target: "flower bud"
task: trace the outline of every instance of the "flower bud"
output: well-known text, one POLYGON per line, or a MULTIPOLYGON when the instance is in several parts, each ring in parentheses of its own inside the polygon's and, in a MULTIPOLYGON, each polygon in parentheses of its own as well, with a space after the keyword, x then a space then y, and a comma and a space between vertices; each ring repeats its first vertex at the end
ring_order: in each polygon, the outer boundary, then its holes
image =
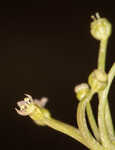
POLYGON ((109 38, 109 37, 111 34, 111 29, 112 27, 110 22, 105 18, 100 18, 99 14, 97 13, 96 12, 96 17, 92 16, 93 20, 93 23, 92 21, 90 28, 92 29, 90 31, 92 36, 96 39, 99 40, 103 40, 109 38))
POLYGON ((89 88, 88 84, 84 83, 81 84, 74 87, 76 88, 74 90, 76 94, 76 96, 78 100, 82 100, 87 94, 89 90, 89 88))
POLYGON ((104 71, 97 69, 95 70, 90 74, 88 78, 88 82, 92 89, 93 90, 96 92, 103 90, 104 90, 107 84, 107 79, 108 79, 107 75, 104 71))

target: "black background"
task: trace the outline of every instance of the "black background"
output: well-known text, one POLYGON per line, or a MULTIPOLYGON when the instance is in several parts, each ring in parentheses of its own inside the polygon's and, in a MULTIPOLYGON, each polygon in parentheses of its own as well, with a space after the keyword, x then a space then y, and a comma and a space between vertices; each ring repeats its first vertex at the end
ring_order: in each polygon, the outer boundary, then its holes
MULTIPOLYGON (((79 7, 71 2, 67 3, 43 1, 42 3, 38 3, 34 2, 10 3, 0 8, 0 113, 0 137, 1 143, 0 148, 5 149, 20 150, 48 149, 55 150, 72 149, 70 150, 79 149, 87 149, 76 141, 67 136, 62 134, 47 127, 40 127, 36 125, 27 117, 20 116, 15 112, 16 102, 24 98, 24 93, 30 94, 35 98, 40 98, 43 96, 49 97, 49 102, 46 107, 51 111, 53 117, 75 126, 76 126, 75 116, 77 101, 75 97, 74 90, 75 85, 83 82, 87 82, 87 78, 89 74, 96 66, 99 42, 93 39, 90 34, 90 24, 91 20, 90 16, 99 10, 101 16, 105 16, 112 22, 113 28, 112 36, 109 41, 107 57, 107 72, 115 59, 115 16, 114 9, 110 8, 101 8, 79 7)), ((114 122, 115 122, 114 113, 115 113, 114 106, 115 93, 114 91, 115 85, 112 83, 111 91, 109 96, 111 103, 110 102, 114 122)), ((95 112, 97 101, 94 100, 94 110, 95 112)))

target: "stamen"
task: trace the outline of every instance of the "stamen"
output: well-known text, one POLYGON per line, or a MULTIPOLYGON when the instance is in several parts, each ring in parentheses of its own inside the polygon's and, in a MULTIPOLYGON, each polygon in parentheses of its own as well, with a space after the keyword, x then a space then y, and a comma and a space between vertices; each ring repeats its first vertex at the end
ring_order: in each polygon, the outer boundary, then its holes
POLYGON ((94 21, 100 19, 100 16, 98 12, 94 15, 96 16, 92 15, 91 17, 93 20, 94 21))
POLYGON ((100 19, 100 16, 98 12, 96 14, 96 18, 99 19, 100 19))
POLYGON ((96 19, 97 18, 93 15, 92 14, 91 18, 94 22, 96 19))

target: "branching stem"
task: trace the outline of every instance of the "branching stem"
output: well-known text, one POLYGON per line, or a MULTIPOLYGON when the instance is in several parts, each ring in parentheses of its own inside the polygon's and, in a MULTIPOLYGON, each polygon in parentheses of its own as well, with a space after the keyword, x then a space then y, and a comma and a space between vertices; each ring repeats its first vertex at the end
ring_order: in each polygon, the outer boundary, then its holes
POLYGON ((108 84, 104 91, 100 92, 99 93, 99 98, 98 117, 99 129, 100 133, 101 141, 104 147, 108 149, 113 150, 115 149, 115 146, 112 144, 107 132, 107 129, 105 123, 105 112, 106 114, 105 109, 107 102, 107 98, 110 87, 110 86, 115 75, 115 63, 114 63, 108 75, 108 84))

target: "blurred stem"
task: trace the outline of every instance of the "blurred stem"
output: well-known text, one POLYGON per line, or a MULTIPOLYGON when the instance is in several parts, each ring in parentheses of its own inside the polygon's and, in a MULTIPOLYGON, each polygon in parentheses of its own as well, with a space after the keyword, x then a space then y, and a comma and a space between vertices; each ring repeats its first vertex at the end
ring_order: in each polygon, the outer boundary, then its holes
MULTIPOLYGON (((105 125, 105 113, 109 113, 107 112, 105 112, 105 108, 107 104, 107 98, 110 87, 113 79, 115 75, 115 63, 114 63, 111 69, 108 74, 108 84, 106 88, 101 92, 99 92, 99 98, 98 113, 98 117, 99 129, 100 133, 101 141, 104 147, 108 149, 113 150, 115 149, 115 147, 111 142, 110 138, 109 138, 106 125, 108 124, 105 125)), ((106 120, 110 123, 110 120, 106 120)), ((111 124, 109 124, 110 126, 111 128, 111 124)))
POLYGON ((106 103, 107 103, 105 107, 105 119, 107 131, 109 135, 109 136, 112 141, 115 140, 115 134, 112 120, 110 113, 111 114, 109 105, 108 100, 107 98, 106 103))
MULTIPOLYGON (((105 39, 100 41, 100 45, 98 59, 98 69, 105 71, 106 56, 107 49, 108 39, 105 39)), ((114 133, 114 129, 112 119, 110 110, 109 106, 108 99, 106 100, 106 104, 107 106, 105 107, 105 111, 106 115, 105 118, 106 125, 108 132, 109 136, 115 137, 113 136, 115 136, 114 133)))

